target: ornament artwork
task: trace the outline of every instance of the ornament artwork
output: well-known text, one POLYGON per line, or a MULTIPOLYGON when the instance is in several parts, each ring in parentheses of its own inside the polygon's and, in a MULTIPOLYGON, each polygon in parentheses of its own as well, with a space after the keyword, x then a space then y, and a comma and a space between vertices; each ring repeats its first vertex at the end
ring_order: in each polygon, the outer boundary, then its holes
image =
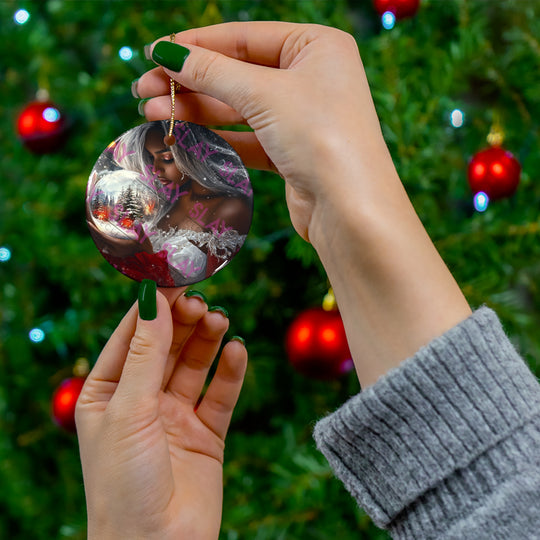
POLYGON ((171 120, 150 122, 131 129, 112 142, 99 157, 90 174, 86 196, 86 217, 91 236, 99 250, 108 262, 125 275, 137 281, 152 279, 161 287, 187 286, 211 276, 229 263, 243 245, 251 224, 253 208, 253 193, 247 172, 239 156, 226 141, 207 128, 192 123, 174 120, 175 84, 171 78, 171 120))
POLYGON ((518 161, 511 153, 499 146, 492 146, 476 153, 471 160, 468 166, 468 181, 473 194, 483 193, 487 196, 489 200, 496 200, 512 196, 515 192, 518 186, 520 179, 521 167, 518 161))
POLYGON ((90 175, 87 190, 86 205, 87 223, 94 242, 107 261, 127 276, 135 280, 152 279, 161 287, 175 287, 193 284, 212 275, 227 264, 243 245, 251 223, 253 194, 247 172, 239 157, 226 142, 210 130, 192 123, 176 121, 172 124, 175 142, 169 146, 164 140, 170 128, 170 121, 154 121, 135 127, 118 138, 101 154, 90 175))
POLYGON ((420 0, 374 0, 374 7, 381 17, 386 13, 391 13, 397 20, 413 16, 417 13, 420 4, 420 0))
POLYGON ((311 378, 323 380, 335 379, 347 373, 353 368, 353 364, 340 314, 336 309, 327 310, 317 307, 306 310, 298 315, 289 327, 286 337, 286 350, 290 362, 297 371, 311 378))
POLYGON ((24 145, 31 151, 37 154, 51 153, 59 149, 65 141, 66 137, 66 121, 64 116, 58 108, 51 102, 47 100, 45 101, 34 101, 27 105, 20 114, 17 120, 17 132, 24 145))
POLYGON ((75 407, 79 396, 85 381, 85 377, 73 377, 64 380, 55 391, 52 398, 52 415, 55 423, 67 431, 75 432, 75 407))

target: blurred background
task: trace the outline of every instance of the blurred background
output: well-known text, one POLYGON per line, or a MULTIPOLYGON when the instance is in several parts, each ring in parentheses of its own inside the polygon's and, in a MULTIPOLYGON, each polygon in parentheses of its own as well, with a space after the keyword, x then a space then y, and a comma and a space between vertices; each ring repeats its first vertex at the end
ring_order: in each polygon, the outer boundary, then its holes
MULTIPOLYGON (((540 0, 421 0, 380 0, 118 1, 1 1, 0 9, 0 539, 86 539, 85 504, 76 437, 69 429, 70 400, 76 381, 62 394, 55 394, 64 380, 74 377, 73 366, 93 362, 122 315, 136 299, 138 284, 114 270, 99 253, 86 229, 84 203, 88 175, 99 154, 116 136, 144 121, 130 92, 131 81, 153 66, 143 56, 142 47, 158 37, 192 27, 234 20, 276 20, 329 24, 352 33, 357 40, 388 145, 403 182, 425 226, 473 307, 487 304, 498 312, 511 338, 536 373, 540 374, 539 203, 540 33, 540 0)), ((346 345, 337 333, 334 346, 303 358, 298 339, 285 340, 298 317, 317 334, 322 304, 330 286, 312 248, 294 233, 285 207, 283 181, 273 174, 250 171, 255 203, 254 223, 245 245, 227 268, 195 287, 205 293, 212 305, 223 305, 230 311, 230 335, 244 336, 251 356, 246 382, 231 427, 226 454, 222 539, 388 539, 352 501, 315 447, 310 435, 314 422, 360 390, 353 372, 345 372, 341 351, 346 345)))

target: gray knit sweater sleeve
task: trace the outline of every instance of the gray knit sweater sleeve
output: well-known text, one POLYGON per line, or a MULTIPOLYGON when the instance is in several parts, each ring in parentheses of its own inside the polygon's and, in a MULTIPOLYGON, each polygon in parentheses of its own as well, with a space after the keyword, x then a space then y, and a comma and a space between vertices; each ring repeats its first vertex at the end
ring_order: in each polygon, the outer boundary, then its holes
POLYGON ((527 540, 540 538, 540 385, 508 340, 495 313, 485 307, 437 339, 361 393, 351 399, 335 412, 317 423, 314 434, 318 446, 330 463, 336 475, 378 526, 389 529, 395 539, 482 539, 527 540))

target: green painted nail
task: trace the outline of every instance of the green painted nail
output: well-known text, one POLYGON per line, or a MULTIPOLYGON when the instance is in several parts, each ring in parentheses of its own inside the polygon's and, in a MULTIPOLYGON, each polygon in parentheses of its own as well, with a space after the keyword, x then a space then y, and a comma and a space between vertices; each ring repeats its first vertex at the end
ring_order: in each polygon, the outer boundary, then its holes
POLYGON ((211 306, 213 307, 209 307, 208 311, 211 312, 219 312, 223 314, 226 318, 229 318, 229 314, 227 310, 224 308, 220 306, 211 306))
POLYGON ((245 345, 245 341, 242 337, 238 336, 233 336, 231 339, 231 341, 236 341, 240 342, 244 347, 245 345))
POLYGON ((138 112, 141 116, 145 116, 144 112, 144 108, 146 103, 149 99, 149 98, 147 99, 142 99, 138 104, 138 112))
POLYGON ((190 54, 190 50, 180 45, 167 41, 159 41, 155 46, 152 52, 152 60, 162 66, 175 72, 180 72, 183 66, 185 61, 190 54))
POLYGON ((145 279, 140 282, 138 300, 140 317, 144 320, 154 320, 157 315, 157 305, 156 294, 157 286, 155 281, 145 279))
POLYGON ((188 298, 193 297, 200 298, 203 302, 207 303, 207 299, 205 295, 202 292, 194 290, 189 290, 184 293, 184 296, 188 298))
POLYGON ((144 55, 147 60, 151 60, 151 51, 152 43, 150 43, 144 45, 144 55))
POLYGON ((137 79, 133 80, 131 84, 131 92, 133 97, 137 99, 140 99, 140 95, 138 93, 137 86, 139 79, 138 77, 137 79))

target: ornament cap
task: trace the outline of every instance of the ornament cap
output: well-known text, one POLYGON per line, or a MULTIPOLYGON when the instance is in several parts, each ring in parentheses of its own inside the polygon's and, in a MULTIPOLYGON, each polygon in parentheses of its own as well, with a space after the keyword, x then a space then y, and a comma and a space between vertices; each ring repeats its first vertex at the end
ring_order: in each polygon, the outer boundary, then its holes
POLYGON ((335 296, 332 288, 330 287, 327 293, 324 297, 323 301, 322 306, 325 311, 332 311, 337 309, 337 304, 335 296))
POLYGON ((490 132, 487 137, 487 141, 490 146, 502 146, 502 145, 504 141, 504 135, 502 131, 502 130, 492 127, 491 131, 490 132))
POLYGON ((487 136, 487 141, 490 146, 494 146, 498 147, 503 145, 504 139, 504 132, 499 119, 499 115, 495 113, 493 123, 490 130, 489 134, 487 136))
POLYGON ((48 90, 44 88, 39 88, 36 93, 36 101, 43 102, 48 102, 50 99, 50 95, 48 90))
POLYGON ((77 359, 73 368, 73 375, 76 377, 85 377, 90 373, 90 368, 88 360, 83 357, 77 359))

